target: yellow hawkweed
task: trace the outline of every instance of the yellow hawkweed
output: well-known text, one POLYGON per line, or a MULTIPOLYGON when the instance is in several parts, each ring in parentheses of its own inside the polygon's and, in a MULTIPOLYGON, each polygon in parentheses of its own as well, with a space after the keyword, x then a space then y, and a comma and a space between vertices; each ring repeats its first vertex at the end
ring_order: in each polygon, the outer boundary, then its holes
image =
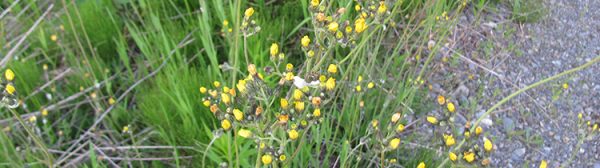
POLYGON ((337 65, 334 64, 330 64, 328 67, 328 72, 334 74, 338 72, 337 65))
POLYGON ((325 86, 326 88, 326 90, 330 91, 334 89, 336 85, 336 83, 335 79, 330 77, 326 82, 325 86))
POLYGON ((581 120, 583 116, 583 114, 581 113, 578 114, 578 119, 580 119, 581 120))
POLYGON ((361 6, 358 4, 357 5, 356 4, 354 8, 356 11, 360 11, 361 10, 361 6))
POLYGON ((224 27, 228 26, 229 23, 228 20, 223 20, 223 26, 226 26, 224 27))
POLYGON ((539 168, 546 168, 547 167, 547 163, 546 160, 542 160, 540 164, 539 168))
POLYGON ((4 75, 5 75, 6 80, 10 81, 14 80, 15 75, 13 71, 10 69, 8 69, 6 70, 4 75))
POLYGON ((284 124, 288 122, 289 118, 289 115, 285 114, 286 115, 282 114, 278 116, 278 121, 280 124, 284 124))
POLYGON ((225 93, 223 93, 222 92, 221 97, 222 102, 226 104, 226 106, 227 104, 228 106, 231 101, 231 99, 229 95, 225 93))
POLYGON ((483 128, 480 126, 478 126, 475 131, 476 135, 480 135, 483 131, 483 128))
POLYGON ((311 5, 312 7, 316 7, 320 4, 319 0, 311 0, 311 5))
POLYGON ((450 147, 451 146, 455 144, 456 142, 452 135, 443 135, 445 142, 446 146, 450 147))
POLYGON ((214 81, 213 84, 215 87, 220 87, 220 85, 221 85, 219 81, 214 81))
POLYGON ((333 22, 328 25, 328 30, 332 32, 336 32, 338 30, 339 24, 337 22, 333 22))
POLYGON ((8 94, 13 95, 16 90, 14 86, 13 85, 9 83, 10 84, 6 84, 5 89, 5 90, 8 94))
POLYGON ((396 138, 392 139, 389 143, 389 147, 392 149, 397 149, 400 143, 400 139, 399 138, 396 138))
POLYGON ((309 58, 310 57, 312 57, 316 54, 315 53, 313 50, 309 50, 307 54, 309 58))
POLYGON ((441 105, 445 104, 446 101, 444 96, 440 95, 438 95, 437 100, 438 104, 441 105))
POLYGON ((362 90, 361 86, 359 85, 358 84, 355 88, 356 91, 359 92, 362 90))
POLYGON ((289 131, 288 132, 288 136, 291 140, 295 140, 299 137, 299 133, 294 129, 293 129, 289 131))
POLYGON ((355 21, 355 28, 354 28, 357 33, 361 33, 362 32, 368 28, 368 24, 367 26, 366 21, 364 18, 360 18, 355 21))
POLYGON ((116 103, 116 100, 112 97, 110 97, 108 101, 109 105, 112 105, 116 103))
POLYGON ((371 125, 373 126, 371 127, 377 128, 379 124, 379 121, 377 120, 372 120, 371 125))
POLYGON ((49 112, 48 111, 47 109, 42 109, 41 112, 42 117, 43 116, 47 116, 49 112))
POLYGON ((252 64, 250 64, 247 66, 249 74, 252 76, 256 75, 257 73, 256 65, 252 64))
POLYGON ((236 83, 236 88, 242 93, 246 93, 246 80, 239 80, 237 84, 236 83))
POLYGON ((125 126, 122 128, 122 132, 124 133, 129 132, 129 126, 127 126, 129 125, 125 126))
POLYGON ((32 116, 29 118, 29 122, 34 123, 32 122, 36 122, 37 118, 36 116, 32 116))
POLYGON ((266 165, 270 164, 272 161, 272 156, 268 154, 264 155, 261 157, 261 159, 262 163, 266 165))
POLYGON ((303 111, 305 107, 304 102, 300 101, 296 101, 295 103, 295 107, 293 108, 295 108, 297 112, 301 112, 303 111))
POLYGON ((321 102, 321 98, 319 97, 313 97, 311 100, 312 104, 315 106, 320 106, 321 102))
POLYGON ((469 138, 470 136, 470 132, 469 131, 465 131, 464 134, 465 138, 469 138))
POLYGON ((58 39, 57 35, 55 34, 54 34, 50 36, 51 41, 56 42, 58 39))
POLYGON ((484 147, 485 151, 489 152, 493 149, 493 145, 491 141, 485 137, 483 138, 484 142, 484 147))
POLYGON ((260 106, 258 106, 255 110, 255 115, 258 116, 265 110, 260 106))
POLYGON ((320 109, 318 108, 316 108, 313 113, 313 116, 316 117, 320 117, 321 113, 320 109))
POLYGON ((358 83, 359 82, 362 82, 363 78, 360 74, 357 78, 358 83))
POLYGON ((424 162, 420 162, 417 167, 418 168, 426 168, 426 166, 424 162))
POLYGON ((451 152, 449 154, 449 159, 452 161, 456 161, 457 159, 457 155, 455 153, 451 152))
POLYGON ((297 100, 301 100, 304 93, 298 89, 295 89, 293 92, 293 96, 294 100, 299 101, 297 100))
POLYGON ((393 114, 391 118, 391 120, 394 124, 395 123, 401 118, 401 113, 397 112, 398 113, 393 114))
POLYGON ((475 159, 475 153, 471 152, 464 152, 463 159, 469 163, 473 162, 475 159))
POLYGON ((429 123, 433 124, 437 124, 438 122, 437 118, 436 118, 432 116, 427 116, 427 118, 426 118, 429 123))
POLYGON ((252 132, 249 130, 245 129, 241 129, 238 131, 238 135, 245 138, 248 138, 252 136, 252 132))
POLYGON ((229 130, 231 127, 231 123, 228 119, 224 119, 221 123, 221 127, 225 130, 229 130))
POLYGON ((311 41, 311 40, 306 34, 301 40, 301 45, 304 47, 308 47, 311 41))
POLYGON ((367 86, 370 90, 371 89, 376 85, 372 82, 371 82, 370 83, 369 82, 367 86))
POLYGON ((270 52, 271 56, 275 56, 279 53, 279 49, 278 44, 274 43, 273 42, 270 48, 270 52))
POLYGON ((288 101, 286 99, 282 98, 280 100, 280 105, 282 109, 287 110, 287 109, 289 105, 288 101))
POLYGON ((294 67, 294 65, 290 63, 289 63, 287 64, 286 65, 286 71, 292 71, 294 67))
POLYGON ((397 133, 398 132, 400 132, 404 131, 405 127, 403 124, 399 124, 396 128, 397 133))
POLYGON ((569 87, 568 83, 565 83, 562 85, 563 89, 568 89, 569 87))
POLYGON ((279 156, 279 160, 283 162, 283 160, 284 162, 287 158, 285 154, 283 154, 279 156))
POLYGON ((233 112, 233 114, 236 120, 240 121, 243 120, 243 113, 242 111, 238 109, 234 109, 233 112))
POLYGON ((285 80, 290 81, 292 81, 294 78, 294 73, 292 72, 286 72, 285 75, 285 80))
POLYGON ((382 14, 386 12, 387 11, 387 7, 384 2, 383 0, 382 2, 381 0, 380 5, 378 8, 377 13, 382 14))
POLYGON ((254 13, 255 12, 253 8, 251 7, 247 9, 246 8, 244 15, 245 13, 245 17, 247 18, 251 17, 254 13))
POLYGON ((352 32, 353 30, 351 26, 347 26, 345 29, 345 32, 348 34, 352 32))
POLYGON ((230 88, 226 86, 223 87, 223 92, 225 93, 229 93, 230 92, 230 88))
POLYGON ((204 102, 203 100, 203 105, 207 107, 211 106, 210 105, 210 101, 209 100, 205 100, 204 102))
POLYGON ((450 101, 447 105, 447 107, 448 111, 453 112, 455 112, 455 107, 453 103, 451 102, 450 101))

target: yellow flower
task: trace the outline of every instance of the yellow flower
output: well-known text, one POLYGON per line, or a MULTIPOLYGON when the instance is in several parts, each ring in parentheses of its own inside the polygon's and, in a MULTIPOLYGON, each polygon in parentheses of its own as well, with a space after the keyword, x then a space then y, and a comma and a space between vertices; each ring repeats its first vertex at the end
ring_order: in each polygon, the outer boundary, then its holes
POLYGON ((472 152, 464 152, 464 154, 463 159, 464 159, 468 162, 470 163, 474 161, 475 159, 475 154, 472 152))
POLYGON ((362 32, 368 28, 368 24, 367 26, 366 21, 364 18, 360 18, 355 21, 355 30, 357 33, 361 33, 362 32))
POLYGON ((286 72, 285 75, 285 79, 289 81, 292 81, 294 77, 294 73, 292 72, 286 72))
POLYGON ((248 138, 252 136, 252 132, 249 130, 245 129, 241 129, 238 131, 238 135, 245 138, 248 138))
POLYGON ((222 92, 221 97, 222 102, 226 104, 226 105, 230 105, 229 104, 231 101, 231 99, 228 94, 223 93, 222 92))
POLYGON ((568 89, 569 87, 568 83, 565 83, 562 85, 563 89, 568 89))
POLYGON ((304 107, 304 102, 300 101, 296 101, 295 104, 295 108, 297 111, 298 112, 302 112, 304 110, 305 106, 304 107))
POLYGON ((583 114, 581 113, 578 114, 578 119, 580 119, 581 120, 583 116, 583 114))
POLYGON ((58 38, 56 34, 54 34, 50 36, 51 41, 56 42, 58 38))
POLYGON ((400 124, 396 127, 396 131, 398 132, 402 132, 405 128, 406 127, 402 124, 400 124))
POLYGON ((427 121, 431 123, 432 124, 437 124, 438 122, 437 118, 436 118, 432 116, 427 116, 427 121))
POLYGON ((282 98, 280 100, 280 105, 282 109, 287 110, 289 105, 288 101, 286 99, 282 98))
POLYGON ((379 121, 375 119, 376 120, 372 120, 371 124, 373 128, 377 128, 379 124, 379 121))
POLYGON ((270 164, 272 161, 272 156, 268 154, 264 155, 261 157, 261 159, 262 163, 266 165, 270 164))
POLYGON ((284 124, 288 122, 289 118, 290 117, 286 114, 284 115, 282 114, 278 116, 278 120, 280 121, 277 121, 281 124, 284 124))
POLYGON ((358 4, 357 5, 356 4, 354 8, 356 11, 360 11, 361 10, 361 6, 358 4))
POLYGON ((239 121, 243 120, 243 113, 242 111, 238 109, 234 109, 233 112, 235 119, 239 121))
POLYGON ((306 34, 301 40, 301 45, 304 47, 308 47, 311 41, 311 40, 306 34))
POLYGON ((288 136, 291 140, 295 140, 299 137, 299 133, 294 129, 293 129, 289 131, 288 132, 288 136))
POLYGON ((5 76, 6 80, 10 81, 14 80, 15 75, 13 71, 11 69, 7 69, 5 72, 5 76))
POLYGON ((110 97, 108 101, 109 105, 112 105, 116 103, 116 100, 112 97, 110 97))
POLYGON ((312 7, 316 7, 320 4, 319 0, 311 0, 311 5, 312 7))
POLYGON ((312 104, 315 106, 320 106, 321 102, 321 98, 319 97, 313 97, 311 100, 312 104))
POLYGON ((279 160, 283 162, 283 160, 284 162, 287 158, 285 154, 283 154, 279 156, 279 160))
POLYGON ((370 90, 371 89, 376 85, 372 82, 369 82, 367 86, 370 90))
POLYGON ((469 138, 470 136, 470 132, 469 131, 465 131, 464 134, 465 138, 469 138))
POLYGON ((245 13, 245 17, 247 18, 251 17, 254 13, 254 9, 251 7, 247 9, 246 8, 244 15, 245 13))
POLYGON ((210 101, 209 100, 205 100, 204 102, 203 100, 203 105, 207 107, 211 106, 210 105, 210 101))
POLYGON ((49 112, 48 111, 47 109, 42 109, 41 112, 42 117, 43 116, 47 116, 49 112))
POLYGON ((316 54, 315 53, 313 50, 309 50, 307 54, 308 54, 308 57, 312 57, 316 54))
POLYGON ((483 128, 481 126, 477 126, 476 130, 475 131, 476 135, 479 135, 483 132, 483 128))
POLYGON ((426 166, 424 162, 420 162, 417 167, 418 168, 426 168, 426 166))
POLYGON ((5 90, 8 94, 13 95, 16 90, 14 86, 13 85, 9 83, 10 84, 6 84, 5 90))
POLYGON ((246 93, 246 80, 239 80, 237 84, 236 83, 236 87, 242 94, 245 93, 246 93))
POLYGON ((220 87, 220 82, 216 81, 214 81, 213 84, 215 87, 220 87))
POLYGON ((397 112, 398 113, 393 114, 391 118, 391 120, 394 124, 395 123, 401 118, 401 113, 397 112))
POLYGON ((228 26, 229 23, 228 20, 223 20, 223 26, 226 26, 224 27, 228 26))
POLYGON ((336 85, 336 83, 335 79, 330 77, 326 82, 325 87, 326 85, 326 90, 330 91, 334 89, 336 85))
POLYGON ((255 115, 258 116, 262 113, 264 109, 260 106, 258 106, 255 110, 255 115))
POLYGON ((393 139, 389 142, 389 145, 392 150, 393 149, 397 149, 400 143, 400 139, 399 138, 395 138, 393 139))
POLYGON ((225 86, 223 88, 223 92, 225 93, 229 93, 230 89, 229 87, 225 86))
POLYGON ((313 113, 313 116, 318 117, 321 115, 321 112, 319 108, 316 108, 313 113))
POLYGON ((539 168, 546 168, 547 167, 547 163, 546 160, 542 160, 540 164, 539 168))
POLYGON ((451 146, 455 144, 456 142, 452 135, 443 135, 443 138, 444 136, 446 146, 450 147, 451 146))
POLYGON ((261 142, 259 146, 260 149, 264 149, 266 146, 267 145, 263 142, 261 142))
POLYGON ((381 1, 380 4, 380 5, 377 11, 379 14, 382 14, 386 12, 387 11, 387 7, 384 2, 385 1, 381 1))
POLYGON ((449 159, 452 161, 456 161, 457 159, 457 155, 455 153, 451 152, 449 154, 449 159))
POLYGON ((221 123, 221 127, 225 130, 229 130, 231 127, 231 123, 228 119, 224 119, 221 123))
POLYGON ((362 90, 361 86, 359 85, 358 84, 355 88, 356 91, 359 92, 362 90))
POLYGON ((347 34, 351 33, 353 29, 352 28, 351 26, 347 26, 345 29, 345 30, 347 34))
POLYGON ((337 73, 337 66, 334 64, 330 64, 328 67, 328 72, 333 74, 337 73))
POLYGON ((328 25, 328 30, 332 32, 336 32, 338 30, 339 24, 337 22, 333 22, 328 25))
POLYGON ((124 133, 129 132, 129 126, 127 126, 129 125, 125 126, 122 128, 122 132, 124 133))
POLYGON ((298 89, 295 89, 293 92, 293 96, 294 100, 301 100, 302 97, 304 93, 298 89))
POLYGON ((438 104, 441 105, 445 104, 446 101, 444 96, 440 95, 438 95, 437 100, 438 104))
POLYGON ((294 67, 294 65, 290 63, 289 63, 287 64, 286 65, 286 71, 292 71, 294 67))
POLYGON ((484 137, 483 139, 484 141, 484 149, 488 152, 489 152, 493 149, 493 145, 491 141, 488 139, 484 137))
POLYGON ((451 112, 455 112, 455 107, 453 103, 451 102, 450 101, 447 105, 447 109, 451 112))
POLYGON ((250 64, 247 66, 249 74, 252 76, 256 75, 257 74, 257 70, 255 65, 254 64, 250 64))
POLYGON ((395 158, 394 159, 390 159, 390 163, 396 163, 397 161, 395 158))
POLYGON ((358 82, 362 82, 363 78, 360 74, 357 79, 358 82))
POLYGON ((270 52, 271 56, 275 56, 279 53, 279 49, 278 44, 274 43, 273 42, 270 48, 270 52))

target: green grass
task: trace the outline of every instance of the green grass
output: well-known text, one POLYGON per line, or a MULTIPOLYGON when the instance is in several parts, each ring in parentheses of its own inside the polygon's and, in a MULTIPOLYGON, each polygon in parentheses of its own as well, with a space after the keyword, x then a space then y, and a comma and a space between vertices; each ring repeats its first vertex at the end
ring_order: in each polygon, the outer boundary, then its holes
MULTIPOLYGON (((279 99, 293 90, 291 86, 279 87, 276 73, 268 75, 263 68, 283 69, 286 64, 274 64, 269 57, 269 49, 272 43, 277 43, 287 62, 295 64, 296 73, 308 77, 307 73, 326 74, 328 64, 338 64, 338 88, 326 93, 330 98, 322 109, 323 117, 319 124, 314 124, 302 131, 301 137, 280 150, 288 156, 288 160, 272 165, 284 167, 349 167, 388 166, 390 159, 397 159, 396 164, 406 167, 414 167, 423 161, 429 166, 438 165, 448 154, 435 151, 438 142, 422 143, 420 138, 425 128, 416 128, 410 132, 396 135, 387 125, 393 125, 388 119, 396 112, 422 119, 432 108, 434 101, 427 99, 427 85, 419 82, 430 73, 428 69, 440 45, 430 52, 426 47, 431 35, 437 44, 443 44, 456 17, 462 13, 463 8, 458 1, 387 1, 389 13, 370 23, 368 30, 358 35, 351 48, 332 42, 335 37, 325 32, 323 26, 311 19, 315 12, 309 9, 310 1, 238 1, 234 0, 176 1, 83 0, 79 1, 58 1, 52 15, 41 24, 27 40, 29 47, 22 49, 18 60, 11 61, 7 67, 14 70, 17 77, 14 82, 20 98, 29 97, 17 110, 21 115, 40 111, 71 96, 81 94, 51 110, 48 116, 37 116, 38 120, 32 128, 39 129, 37 134, 52 154, 52 158, 45 158, 19 124, 14 121, 2 126, 12 130, 0 133, 0 141, 4 156, 0 158, 0 164, 16 167, 58 164, 66 167, 80 155, 88 155, 71 164, 84 167, 128 166, 141 167, 204 167, 257 165, 261 154, 255 141, 235 136, 234 131, 220 132, 220 120, 201 104, 203 95, 197 91, 200 86, 211 86, 214 81, 220 81, 223 86, 234 88, 237 81, 246 77, 247 65, 254 63, 265 76, 265 85, 275 89, 261 104, 268 108, 279 109, 279 99), (245 38, 239 28, 242 24, 244 10, 252 6, 256 12, 252 17, 262 30, 251 36, 245 38), (318 42, 323 59, 308 59, 300 46, 300 39, 306 35, 310 36, 313 44, 318 42), (109 146, 167 146, 161 149, 97 150, 91 149, 109 146), (404 142, 401 148, 383 152, 389 138, 400 136, 404 142), (360 84, 366 91, 358 93, 354 90, 359 75, 377 85, 368 90, 365 82, 360 84), (54 81, 35 95, 29 95, 68 68, 72 70, 66 77, 54 81), (108 114, 106 118, 100 118, 105 111, 110 108, 109 99, 115 99, 123 97, 108 114), (373 120, 379 120, 382 132, 374 132, 370 126, 373 120), (446 11, 452 18, 435 20, 446 11), (84 147, 73 143, 83 136, 84 147), (235 70, 220 69, 225 62, 235 70), (157 74, 137 84, 157 69, 157 74), (123 126, 129 126, 130 133, 122 133, 123 126), (91 129, 94 122, 100 120, 100 125, 91 129), (222 23, 225 19, 230 23, 226 28, 222 23), (51 35, 57 35, 58 41, 51 40, 51 35), (2 160, 19 156, 24 159, 2 160), (408 143, 416 143, 422 146, 409 146, 408 143), (417 55, 421 56, 420 60, 413 60, 417 55), (79 89, 92 89, 84 93, 79 89), (42 70, 45 63, 49 70, 42 70), (163 162, 155 158, 167 158, 163 162), (358 106, 363 100, 365 107, 358 106), (409 26, 398 27, 398 23, 409 26)), ((31 0, 21 0, 10 14, 20 19, 16 23, 2 19, 1 33, 11 32, 9 25, 20 24, 23 32, 42 14, 46 6, 31 0), (16 16, 21 11, 27 14, 16 16)), ((330 3, 323 3, 323 13, 333 15, 341 8, 347 8, 338 18, 351 24, 361 14, 354 10, 355 0, 340 0, 330 3)), ((269 127, 265 122, 259 123, 256 130, 272 130, 273 135, 286 137, 286 127, 269 127)), ((251 101, 240 100, 242 111, 251 111, 251 101)), ((16 38, 16 33, 0 39, 3 45, 16 38)), ((264 118, 275 119, 275 111, 264 111, 264 118)), ((6 110, 2 110, 1 119, 9 119, 12 115, 6 110)), ((0 2, 3 9, 16 1, 0 2)), ((417 119, 402 119, 404 125, 417 119)), ((5 54, 10 47, 4 46, 0 52, 5 54)), ((269 146, 278 147, 276 142, 269 141, 269 146)), ((478 5, 469 3, 469 7, 478 5)))

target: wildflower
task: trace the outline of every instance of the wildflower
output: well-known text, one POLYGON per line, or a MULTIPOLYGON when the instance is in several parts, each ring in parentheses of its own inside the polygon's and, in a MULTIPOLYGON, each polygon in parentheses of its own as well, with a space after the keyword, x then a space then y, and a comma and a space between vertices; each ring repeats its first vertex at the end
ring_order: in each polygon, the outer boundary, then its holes
POLYGON ((334 64, 330 64, 328 67, 328 72, 333 74, 337 73, 337 66, 334 64))
POLYGON ((6 84, 5 90, 8 94, 13 95, 16 90, 14 86, 13 85, 9 83, 10 84, 6 84))
POLYGON ((465 138, 469 138, 470 136, 470 132, 469 131, 465 131, 464 134, 465 138))
POLYGON ((223 26, 227 27, 229 23, 228 20, 223 20, 223 26))
POLYGON ((295 103, 295 107, 296 111, 301 112, 304 110, 305 106, 304 107, 304 102, 300 101, 296 101, 295 103))
POLYGON ((369 82, 367 86, 370 90, 371 89, 376 85, 372 82, 371 82, 370 83, 369 82))
POLYGON ((333 22, 328 25, 328 30, 332 32, 337 32, 339 25, 337 22, 333 22))
POLYGON ((488 152, 489 152, 493 149, 493 145, 491 141, 488 139, 484 137, 483 139, 484 141, 484 149, 488 152))
POLYGON ((262 163, 266 165, 270 164, 272 161, 272 156, 269 154, 265 154, 267 155, 263 155, 261 158, 262 163))
POLYGON ((377 11, 379 14, 382 14, 386 12, 387 11, 387 7, 384 2, 385 1, 381 1, 377 11))
POLYGON ((357 81, 360 82, 364 79, 363 78, 360 74, 357 78, 357 81))
POLYGON ((427 118, 428 119, 426 120, 432 124, 437 124, 438 122, 437 118, 436 118, 432 116, 428 116, 427 118))
POLYGON ((231 123, 228 119, 224 119, 221 123, 221 127, 225 130, 229 130, 231 127, 231 123))
POLYGON ((299 99, 300 101, 303 95, 303 92, 298 89, 295 89, 293 92, 293 98, 298 101, 299 99))
POLYGON ((29 122, 33 123, 36 122, 37 118, 36 116, 32 116, 29 118, 29 122))
POLYGON ((231 101, 231 99, 228 94, 223 93, 222 92, 221 97, 222 102, 226 104, 226 105, 230 105, 229 104, 231 101))
POLYGON ((245 13, 245 17, 247 18, 251 17, 254 13, 254 9, 251 7, 247 9, 246 8, 244 15, 245 13))
POLYGON ((451 152, 449 152, 449 159, 452 161, 456 161, 457 159, 457 155, 455 153, 451 152))
POLYGON ((307 54, 308 54, 308 57, 312 57, 316 54, 315 53, 313 50, 309 50, 307 54))
POLYGON ((15 75, 13 71, 11 69, 7 69, 5 72, 5 76, 6 80, 10 81, 14 80, 15 75))
POLYGON ((580 119, 581 120, 583 116, 583 114, 581 113, 578 114, 578 119, 580 119))
POLYGON ((321 112, 319 108, 316 108, 313 113, 313 116, 318 117, 321 115, 321 112))
POLYGON ((390 159, 390 163, 396 163, 397 161, 395 158, 394 159, 390 159))
POLYGON ((245 129, 241 129, 238 131, 238 135, 245 138, 248 138, 252 136, 252 132, 249 130, 245 129))
POLYGON ((317 17, 316 15, 317 21, 321 22, 325 21, 327 17, 326 18, 325 14, 320 12, 321 13, 317 13, 317 17))
POLYGON ((271 56, 275 57, 273 56, 275 56, 279 53, 279 49, 278 44, 274 43, 273 43, 270 48, 270 52, 271 56))
POLYGON ((487 158, 483 160, 482 159, 481 164, 484 166, 486 166, 490 164, 490 159, 487 158))
POLYGON ((464 159, 469 163, 473 162, 475 159, 475 154, 472 152, 464 152, 464 154, 463 159, 464 159))
POLYGON ((248 71, 251 76, 255 76, 257 73, 256 66, 253 64, 249 64, 247 68, 248 68, 248 71))
POLYGON ((242 111, 238 109, 234 109, 233 112, 235 119, 239 121, 243 120, 243 113, 242 111))
POLYGON ((41 112, 42 117, 43 116, 47 116, 49 112, 48 111, 47 109, 42 109, 41 112))
POLYGON ((287 100, 283 98, 282 97, 280 101, 279 99, 279 105, 281 105, 281 108, 285 110, 287 110, 289 104, 287 100))
POLYGON ((288 122, 289 118, 289 115, 285 114, 286 115, 282 114, 278 116, 278 121, 280 124, 284 124, 288 122))
POLYGON ((398 113, 393 114, 391 118, 391 120, 394 124, 395 123, 401 118, 401 113, 397 112, 398 113))
POLYGON ((316 7, 320 4, 319 0, 311 0, 311 5, 312 7, 316 7))
POLYGON ((377 120, 372 120, 371 124, 373 128, 377 128, 378 127, 379 121, 377 120))
POLYGON ((127 126, 129 125, 125 126, 122 128, 122 132, 125 133, 129 132, 129 126, 127 126))
POLYGON ((389 142, 389 145, 392 150, 393 149, 397 149, 400 143, 400 139, 399 138, 395 138, 393 139, 389 142))
POLYGON ((313 105, 316 106, 320 106, 321 102, 321 98, 319 97, 313 97, 311 100, 313 105))
POLYGON ((359 92, 362 90, 361 86, 359 85, 358 84, 355 88, 356 91, 359 92))
POLYGON ((358 4, 357 5, 356 4, 354 8, 356 11, 360 11, 361 10, 361 6, 358 4))
POLYGON ((263 142, 262 141, 259 145, 260 150, 261 149, 264 149, 266 146, 267 145, 263 142))
POLYGON ((368 28, 368 24, 367 26, 366 21, 365 19, 361 17, 362 18, 357 19, 355 22, 355 30, 357 33, 361 33, 362 32, 368 28))
POLYGON ((443 135, 445 142, 446 146, 450 147, 451 146, 455 144, 456 142, 452 135, 443 135))
POLYGON ((478 126, 475 131, 476 135, 480 135, 482 133, 483 129, 481 126, 478 126))
POLYGON ((217 104, 213 104, 210 108, 210 110, 212 113, 216 113, 218 109, 218 108, 217 104))
POLYGON ((291 140, 295 140, 299 137, 299 133, 294 129, 293 129, 289 131, 288 132, 288 136, 291 140))
POLYGON ((308 47, 311 41, 311 40, 306 34, 301 40, 301 45, 304 47, 308 47))
POLYGON ((539 168, 546 168, 547 167, 547 163, 546 160, 542 160, 540 164, 539 168))
POLYGON ((593 131, 597 130, 598 128, 598 124, 594 124, 592 130, 593 131))
POLYGON ((223 88, 223 92, 225 93, 229 93, 230 89, 229 87, 225 86, 223 88))
POLYGON ((438 104, 441 105, 445 104, 446 101, 444 96, 440 95, 438 95, 437 100, 438 104))
POLYGON ((424 162, 420 162, 417 167, 418 168, 426 168, 426 166, 424 162))
POLYGON ((285 79, 289 81, 293 80, 294 78, 294 73, 292 72, 286 72, 285 75, 285 79))
POLYGON ((569 87, 568 83, 564 83, 562 86, 564 90, 565 88, 565 90, 569 88, 569 87))
POLYGON ((255 110, 255 115, 258 116, 262 113, 264 109, 260 106, 258 106, 255 110))
POLYGON ((214 81, 213 84, 215 87, 220 87, 220 82, 216 81, 214 81))
POLYGON ((203 103, 204 106, 209 107, 210 105, 210 101, 208 100, 204 100, 203 103))
POLYGON ((279 156, 279 160, 283 162, 283 160, 284 162, 287 158, 285 154, 283 154, 279 156))
POLYGON ((110 97, 108 101, 109 105, 114 105, 116 102, 116 100, 112 97, 110 97))
POLYGON ((242 93, 246 93, 246 80, 239 80, 237 84, 236 85, 237 89, 242 93))
POLYGON ((300 121, 301 126, 306 127, 308 125, 308 121, 303 119, 303 120, 300 121))
POLYGON ((347 26, 345 29, 345 30, 347 34, 351 33, 353 29, 352 28, 351 26, 347 26))
POLYGON ((453 103, 451 102, 450 101, 447 105, 447 109, 451 112, 455 112, 455 107, 453 103))
POLYGON ((286 71, 292 71, 294 67, 294 65, 290 63, 289 63, 287 64, 286 65, 286 71))
POLYGON ((326 82, 325 87, 326 85, 326 90, 330 91, 334 89, 336 85, 336 83, 335 79, 330 77, 326 82))
POLYGON ((400 124, 396 127, 396 131, 398 132, 402 132, 405 128, 406 127, 402 124, 400 124))

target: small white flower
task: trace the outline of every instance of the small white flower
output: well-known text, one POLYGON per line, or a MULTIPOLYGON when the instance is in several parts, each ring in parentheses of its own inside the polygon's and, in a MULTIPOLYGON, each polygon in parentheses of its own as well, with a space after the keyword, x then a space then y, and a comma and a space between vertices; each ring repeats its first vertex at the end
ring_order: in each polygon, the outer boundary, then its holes
POLYGON ((306 80, 297 76, 294 76, 294 80, 293 83, 297 88, 301 89, 307 86, 312 87, 318 87, 320 83, 320 81, 316 80, 309 83, 306 82, 306 80))

